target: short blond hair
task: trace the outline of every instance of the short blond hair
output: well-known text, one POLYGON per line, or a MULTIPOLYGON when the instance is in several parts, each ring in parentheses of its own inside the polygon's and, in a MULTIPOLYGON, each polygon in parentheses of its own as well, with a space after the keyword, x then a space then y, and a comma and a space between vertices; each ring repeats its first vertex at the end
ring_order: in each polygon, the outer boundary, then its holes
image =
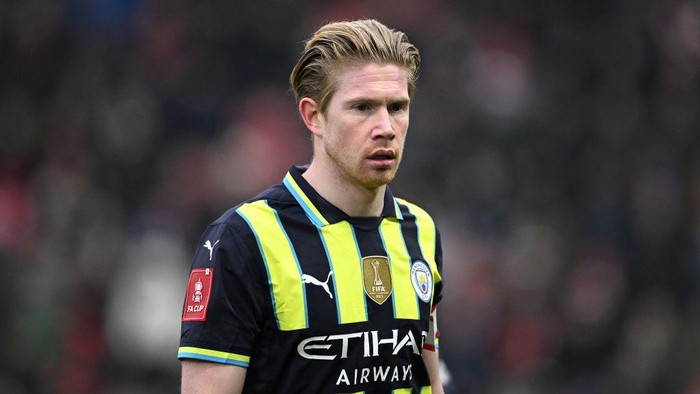
POLYGON ((290 84, 298 103, 301 98, 309 97, 318 103, 320 112, 324 113, 330 99, 337 89, 336 74, 346 67, 367 63, 394 64, 404 68, 407 74, 409 98, 413 96, 421 62, 419 51, 408 39, 405 33, 394 30, 373 19, 335 22, 326 24, 319 28, 306 43, 302 53, 290 75, 290 84))

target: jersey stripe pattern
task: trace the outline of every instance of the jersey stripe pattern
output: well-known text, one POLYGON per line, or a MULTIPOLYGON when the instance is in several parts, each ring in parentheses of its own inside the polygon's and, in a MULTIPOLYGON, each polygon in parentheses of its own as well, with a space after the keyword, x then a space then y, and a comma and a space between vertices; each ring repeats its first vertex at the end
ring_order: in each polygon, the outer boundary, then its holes
POLYGON ((292 167, 281 184, 230 210, 208 227, 202 238, 202 245, 216 245, 216 249, 198 248, 192 268, 212 268, 214 275, 207 315, 203 321, 183 321, 179 358, 202 360, 248 367, 244 392, 413 393, 430 392, 429 381, 420 355, 428 330, 429 314, 442 295, 441 252, 439 233, 431 217, 420 207, 393 196, 388 188, 381 217, 351 218, 321 197, 303 178, 304 167, 292 167))
POLYGON ((278 328, 285 331, 308 328, 308 315, 307 310, 305 288, 301 279, 302 273, 293 246, 280 222, 278 215, 265 201, 263 200, 244 205, 236 211, 248 223, 256 237, 257 242, 266 270, 278 328))

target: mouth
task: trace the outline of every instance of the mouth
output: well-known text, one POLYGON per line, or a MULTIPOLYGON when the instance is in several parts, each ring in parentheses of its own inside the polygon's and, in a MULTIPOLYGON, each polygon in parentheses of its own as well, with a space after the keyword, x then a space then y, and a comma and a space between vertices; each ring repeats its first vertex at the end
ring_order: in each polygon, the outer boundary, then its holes
POLYGON ((396 160, 396 153, 392 150, 378 150, 370 155, 368 158, 374 167, 380 169, 385 169, 390 167, 394 165, 396 160))

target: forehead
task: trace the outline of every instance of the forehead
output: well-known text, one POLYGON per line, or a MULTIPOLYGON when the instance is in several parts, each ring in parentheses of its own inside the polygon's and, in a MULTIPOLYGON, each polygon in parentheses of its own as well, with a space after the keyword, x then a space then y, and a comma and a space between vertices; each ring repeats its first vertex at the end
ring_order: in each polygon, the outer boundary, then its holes
POLYGON ((360 65, 349 66, 340 70, 337 75, 337 88, 335 95, 345 99, 362 98, 360 97, 377 98, 408 99, 408 86, 407 71, 403 68, 394 64, 365 63, 360 65))

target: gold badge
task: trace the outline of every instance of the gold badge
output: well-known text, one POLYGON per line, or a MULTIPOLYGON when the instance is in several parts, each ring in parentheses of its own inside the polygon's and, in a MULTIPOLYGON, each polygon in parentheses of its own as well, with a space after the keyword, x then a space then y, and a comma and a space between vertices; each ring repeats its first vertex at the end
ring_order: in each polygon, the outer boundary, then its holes
POLYGON ((362 258, 362 266, 364 286, 365 292, 372 300, 381 305, 389 298, 393 290, 391 274, 388 258, 383 256, 370 256, 362 258))

